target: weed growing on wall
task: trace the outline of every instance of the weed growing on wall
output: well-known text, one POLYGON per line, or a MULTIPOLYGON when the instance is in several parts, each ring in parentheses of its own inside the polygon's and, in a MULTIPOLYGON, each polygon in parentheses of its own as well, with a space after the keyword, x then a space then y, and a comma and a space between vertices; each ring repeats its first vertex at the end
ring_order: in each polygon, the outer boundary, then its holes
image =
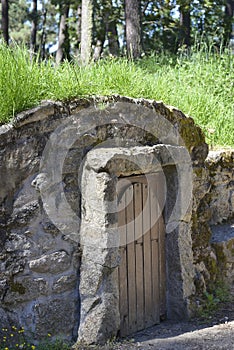
POLYGON ((26 343, 24 335, 24 328, 18 328, 15 326, 13 326, 9 328, 2 328, 2 338, 0 342, 1 346, 0 350, 4 349, 5 350, 16 348, 23 349, 31 349, 33 350, 33 345, 26 345, 26 343))
POLYGON ((42 99, 64 100, 79 96, 106 95, 118 94, 133 97, 141 97, 158 100, 163 100, 164 103, 177 107, 187 114, 193 117, 206 133, 208 143, 212 145, 234 146, 234 105, 233 101, 234 91, 234 56, 230 52, 220 53, 214 53, 209 47, 195 48, 189 53, 183 52, 174 57, 164 54, 144 58, 135 63, 122 59, 112 59, 102 60, 85 67, 81 67, 75 62, 66 62, 56 67, 52 61, 39 62, 36 57, 30 61, 30 56, 26 49, 16 46, 8 48, 1 44, 0 51, 0 123, 8 122, 18 112, 39 104, 42 99))
POLYGON ((0 338, 0 350, 16 350, 20 349, 25 350, 68 350, 71 348, 67 343, 66 345, 63 341, 57 340, 53 342, 49 341, 51 334, 48 333, 48 338, 44 341, 37 345, 36 344, 35 346, 33 342, 28 342, 26 339, 25 335, 25 331, 23 327, 19 328, 15 327, 17 326, 13 326, 9 328, 2 328, 2 338, 0 338))
POLYGON ((215 286, 212 287, 210 291, 206 291, 203 296, 203 299, 201 303, 201 307, 199 311, 198 316, 202 319, 206 319, 204 320, 211 318, 214 313, 220 308, 221 304, 221 303, 225 303, 230 301, 230 292, 228 288, 224 283, 220 282, 216 282, 215 286))

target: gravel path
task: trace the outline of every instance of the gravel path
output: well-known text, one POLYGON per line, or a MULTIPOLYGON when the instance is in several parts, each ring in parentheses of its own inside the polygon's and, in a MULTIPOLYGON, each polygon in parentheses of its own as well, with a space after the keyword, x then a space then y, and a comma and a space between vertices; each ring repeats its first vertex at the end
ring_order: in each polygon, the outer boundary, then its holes
POLYGON ((85 350, 91 349, 96 350, 234 350, 234 306, 233 302, 229 302, 222 305, 222 307, 208 320, 197 319, 187 322, 174 323, 169 321, 165 321, 158 325, 137 333, 133 335, 132 339, 122 341, 122 342, 111 343, 102 347, 98 346, 82 347, 78 349, 85 350))
POLYGON ((198 327, 194 325, 185 323, 175 324, 167 324, 167 328, 156 329, 156 327, 149 332, 148 335, 144 334, 135 336, 135 344, 122 344, 119 349, 133 350, 137 349, 148 350, 154 349, 161 350, 185 350, 189 349, 194 350, 208 350, 212 349, 219 350, 219 349, 226 350, 234 350, 234 321, 230 321, 222 324, 216 325, 210 327, 204 326, 198 329, 198 327))

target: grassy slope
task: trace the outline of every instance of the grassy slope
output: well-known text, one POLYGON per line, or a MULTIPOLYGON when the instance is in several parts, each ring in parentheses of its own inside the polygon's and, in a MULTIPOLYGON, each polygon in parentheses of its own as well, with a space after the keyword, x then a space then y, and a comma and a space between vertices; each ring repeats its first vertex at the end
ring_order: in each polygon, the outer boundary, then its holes
POLYGON ((137 63, 129 62, 124 59, 115 59, 103 60, 96 64, 92 64, 87 67, 80 67, 76 64, 65 63, 58 67, 54 67, 52 62, 38 64, 36 60, 31 64, 27 51, 19 48, 8 49, 0 45, 0 122, 7 122, 12 116, 25 109, 36 105, 43 99, 67 99, 78 96, 99 95, 109 95, 116 93, 133 97, 142 97, 159 100, 163 100, 166 104, 173 105, 193 117, 206 133, 208 142, 217 145, 228 146, 234 146, 234 57, 229 54, 214 55, 206 51, 192 53, 189 57, 185 56, 174 58, 163 55, 143 59, 137 63))

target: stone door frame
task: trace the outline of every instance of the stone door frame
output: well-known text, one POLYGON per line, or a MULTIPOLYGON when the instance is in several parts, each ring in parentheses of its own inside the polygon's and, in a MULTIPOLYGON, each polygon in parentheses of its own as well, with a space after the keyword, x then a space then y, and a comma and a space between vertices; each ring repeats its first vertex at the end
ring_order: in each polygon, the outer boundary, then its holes
POLYGON ((166 295, 167 317, 176 320, 183 319, 189 316, 189 299, 194 293, 194 272, 191 233, 191 212, 192 204, 188 194, 187 181, 191 181, 192 166, 185 147, 158 144, 152 147, 146 146, 139 146, 127 148, 96 148, 88 153, 84 163, 81 183, 82 205, 82 214, 80 234, 82 253, 79 290, 81 307, 80 314, 80 323, 78 333, 78 341, 89 343, 103 343, 110 338, 117 336, 120 326, 119 303, 118 268, 120 263, 119 252, 118 221, 116 187, 118 178, 122 176, 140 175, 159 172, 163 170, 165 176, 166 196, 165 200, 164 217, 166 228, 166 277, 167 291, 166 295))

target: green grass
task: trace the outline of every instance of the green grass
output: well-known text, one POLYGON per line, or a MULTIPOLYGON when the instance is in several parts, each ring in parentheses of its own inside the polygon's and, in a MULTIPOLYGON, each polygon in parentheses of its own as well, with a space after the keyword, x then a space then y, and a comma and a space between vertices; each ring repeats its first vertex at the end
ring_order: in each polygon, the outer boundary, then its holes
POLYGON ((119 94, 134 97, 142 97, 152 99, 161 100, 167 104, 177 107, 187 114, 193 117, 196 123, 200 125, 206 134, 208 142, 213 145, 226 146, 234 146, 234 56, 228 52, 220 54, 211 52, 206 46, 201 50, 194 50, 188 55, 182 53, 176 57, 172 57, 165 54, 144 58, 136 63, 130 62, 125 59, 107 59, 90 65, 86 67, 80 67, 76 62, 70 63, 66 62, 58 67, 54 66, 53 61, 39 63, 36 58, 31 62, 27 50, 19 47, 6 48, 3 44, 0 48, 0 123, 6 123, 18 112, 39 104, 42 99, 65 100, 80 96, 103 95, 119 94))

